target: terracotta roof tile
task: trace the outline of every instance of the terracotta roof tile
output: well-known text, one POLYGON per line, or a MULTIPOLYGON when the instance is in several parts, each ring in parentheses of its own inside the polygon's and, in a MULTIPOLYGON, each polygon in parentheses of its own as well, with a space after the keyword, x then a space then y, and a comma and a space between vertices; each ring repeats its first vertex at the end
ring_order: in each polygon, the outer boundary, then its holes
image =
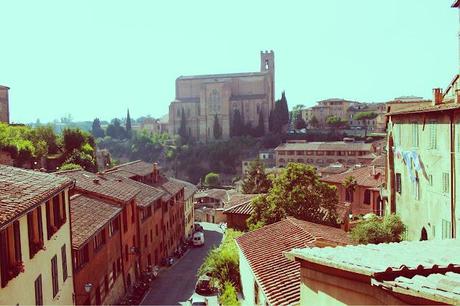
POLYGON ((443 103, 438 105, 434 105, 427 103, 421 103, 419 104, 411 105, 394 111, 386 114, 387 116, 396 115, 402 115, 409 114, 422 113, 431 112, 446 111, 458 109, 460 108, 460 104, 452 103, 443 103))
POLYGON ((28 170, 2 165, 0 165, 0 228, 42 203, 46 201, 57 193, 68 187, 72 186, 73 182, 71 179, 61 177, 51 174, 28 170))
POLYGON ((291 151, 295 150, 304 151, 326 151, 331 150, 336 151, 340 150, 347 151, 367 151, 369 152, 373 150, 373 143, 355 142, 349 142, 337 141, 335 142, 310 142, 288 143, 284 143, 275 148, 275 151, 291 151))
POLYGON ((375 188, 380 187, 385 181, 385 173, 384 168, 379 167, 375 167, 375 171, 376 175, 372 175, 372 166, 368 167, 362 167, 351 170, 343 173, 330 175, 320 179, 324 182, 335 183, 343 183, 346 178, 350 176, 354 177, 356 181, 358 186, 362 186, 366 187, 375 188))
POLYGON ((169 178, 171 181, 176 182, 180 184, 184 185, 184 199, 186 200, 193 196, 196 192, 197 191, 197 187, 193 184, 189 182, 173 178, 169 178))
POLYGON ((228 194, 227 190, 223 189, 213 188, 214 189, 209 189, 201 191, 195 194, 195 198, 209 197, 210 198, 216 199, 220 201, 224 201, 228 200, 228 194))
POLYGON ((153 164, 149 163, 139 160, 118 165, 106 171, 109 172, 116 170, 122 170, 128 173, 131 173, 133 177, 134 176, 145 176, 149 175, 153 173, 153 164))
POLYGON ((123 176, 120 176, 118 171, 107 173, 104 175, 108 177, 112 177, 118 180, 123 183, 139 189, 139 193, 136 194, 136 205, 140 207, 146 207, 152 204, 157 200, 161 198, 165 193, 165 191, 143 183, 134 180, 123 176))
MULTIPOLYGON (((315 241, 319 238, 306 230, 308 226, 315 226, 324 227, 326 226, 314 224, 308 225, 309 222, 288 218, 273 224, 265 226, 257 230, 247 233, 236 239, 238 245, 249 264, 259 284, 271 305, 291 305, 300 301, 300 263, 288 260, 282 253, 289 251, 294 248, 301 248, 309 246, 314 246, 315 241)), ((330 232, 317 230, 323 234, 321 236, 322 240, 328 240, 330 232)), ((330 238, 335 239, 336 233, 330 238)))
POLYGON ((57 172, 56 175, 65 176, 74 179, 76 182, 75 190, 87 193, 97 194, 106 198, 126 203, 132 200, 139 193, 140 189, 125 183, 121 180, 109 175, 100 174, 96 174, 82 170, 71 170, 69 171, 57 172))
POLYGON ((235 206, 247 203, 247 202, 251 202, 253 198, 257 197, 260 194, 246 194, 236 193, 238 194, 234 194, 230 195, 228 200, 224 202, 224 209, 228 209, 235 206))
POLYGON ((83 195, 77 195, 72 197, 70 201, 71 209, 72 233, 72 247, 78 249, 84 245, 87 241, 111 220, 121 213, 122 208, 116 205, 110 204, 101 199, 94 198, 83 195))

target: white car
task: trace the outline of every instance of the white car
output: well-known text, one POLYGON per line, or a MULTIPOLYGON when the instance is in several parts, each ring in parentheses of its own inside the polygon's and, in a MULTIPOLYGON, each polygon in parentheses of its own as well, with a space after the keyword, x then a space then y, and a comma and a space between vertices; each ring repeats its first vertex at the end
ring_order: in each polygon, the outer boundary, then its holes
POLYGON ((200 246, 204 245, 205 240, 204 239, 204 233, 202 232, 196 232, 193 234, 192 241, 194 246, 200 246))

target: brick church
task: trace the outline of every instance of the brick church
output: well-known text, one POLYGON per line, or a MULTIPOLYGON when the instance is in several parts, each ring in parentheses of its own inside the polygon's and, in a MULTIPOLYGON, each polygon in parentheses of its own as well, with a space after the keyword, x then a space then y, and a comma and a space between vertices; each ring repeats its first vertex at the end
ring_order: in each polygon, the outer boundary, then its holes
POLYGON ((169 134, 178 134, 181 123, 182 111, 186 119, 186 131, 188 136, 198 141, 206 142, 215 140, 213 128, 216 115, 222 131, 222 139, 229 139, 233 115, 238 109, 245 124, 249 123, 255 128, 258 124, 261 111, 264 119, 265 132, 268 132, 268 120, 270 111, 274 108, 274 51, 260 51, 260 72, 222 74, 187 76, 181 76, 176 79, 176 98, 169 106, 169 134))

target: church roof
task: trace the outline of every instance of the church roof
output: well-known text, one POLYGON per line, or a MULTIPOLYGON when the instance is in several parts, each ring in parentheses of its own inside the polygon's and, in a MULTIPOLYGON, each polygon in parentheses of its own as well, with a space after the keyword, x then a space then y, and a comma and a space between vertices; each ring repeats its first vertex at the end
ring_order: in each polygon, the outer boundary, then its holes
POLYGON ((222 78, 244 77, 263 76, 267 74, 267 72, 249 72, 245 73, 237 73, 217 74, 201 75, 181 76, 176 79, 178 80, 182 80, 201 79, 222 78))

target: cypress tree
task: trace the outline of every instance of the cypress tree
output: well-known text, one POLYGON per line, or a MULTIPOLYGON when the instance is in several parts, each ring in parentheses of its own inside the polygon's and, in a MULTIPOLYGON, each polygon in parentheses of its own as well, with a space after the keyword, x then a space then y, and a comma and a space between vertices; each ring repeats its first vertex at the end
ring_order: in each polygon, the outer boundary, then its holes
POLYGON ((290 119, 289 112, 287 101, 285 94, 285 91, 283 91, 282 94, 282 96, 280 100, 280 110, 279 108, 280 113, 279 115, 281 127, 289 123, 289 117, 290 119))
POLYGON ((127 110, 126 127, 126 133, 128 138, 131 138, 132 134, 132 129, 131 120, 130 116, 129 109, 127 110))
POLYGON ((220 139, 222 135, 222 129, 218 121, 217 113, 216 115, 215 113, 213 129, 214 138, 216 139, 220 139))
POLYGON ((232 136, 236 137, 241 136, 242 136, 243 132, 243 123, 240 111, 237 109, 236 108, 233 114, 232 131, 232 136))
POLYGON ((261 110, 259 113, 259 119, 257 129, 256 131, 257 137, 260 137, 264 136, 265 133, 264 122, 263 112, 261 110))

